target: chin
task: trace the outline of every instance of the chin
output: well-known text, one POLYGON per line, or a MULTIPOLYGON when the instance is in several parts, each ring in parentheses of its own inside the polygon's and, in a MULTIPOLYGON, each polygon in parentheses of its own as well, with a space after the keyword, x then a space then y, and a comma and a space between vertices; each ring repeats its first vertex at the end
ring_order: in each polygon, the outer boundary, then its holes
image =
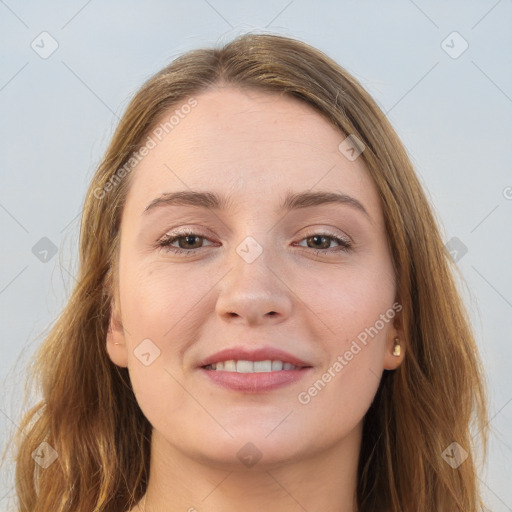
POLYGON ((233 437, 226 439, 227 435, 211 441, 204 437, 204 446, 195 444, 194 449, 195 453, 193 457, 208 465, 231 471, 245 469, 250 469, 256 466, 260 468, 280 465, 286 462, 290 462, 299 456, 301 449, 297 439, 281 436, 275 432, 266 437, 269 431, 261 432, 256 432, 252 429, 246 429, 243 433, 230 431, 233 437))

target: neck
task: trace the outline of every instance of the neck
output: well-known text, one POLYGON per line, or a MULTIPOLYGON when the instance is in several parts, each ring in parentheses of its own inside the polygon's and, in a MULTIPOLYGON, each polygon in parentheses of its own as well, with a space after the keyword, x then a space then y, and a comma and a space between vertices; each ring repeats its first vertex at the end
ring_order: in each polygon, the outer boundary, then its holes
POLYGON ((361 440, 361 424, 336 444, 323 450, 291 460, 263 463, 263 459, 251 467, 243 467, 238 460, 221 464, 191 456, 166 440, 155 429, 152 436, 150 474, 146 496, 142 500, 142 508, 146 499, 146 512, 240 512, 272 512, 285 510, 289 512, 319 511, 326 512, 357 512, 355 500, 358 462, 361 440))

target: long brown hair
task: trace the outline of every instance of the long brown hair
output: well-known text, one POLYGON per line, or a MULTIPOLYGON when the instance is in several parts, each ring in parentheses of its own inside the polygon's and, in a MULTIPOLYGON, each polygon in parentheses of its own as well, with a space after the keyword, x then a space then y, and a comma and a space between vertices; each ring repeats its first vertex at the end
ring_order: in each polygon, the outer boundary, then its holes
POLYGON ((364 419, 363 436, 358 473, 357 499, 359 512, 430 512, 434 510, 475 512, 483 509, 478 483, 475 434, 485 457, 487 437, 487 405, 483 373, 471 327, 454 279, 451 258, 444 247, 434 216, 402 143, 381 110, 360 84, 345 70, 321 52, 295 39, 269 34, 244 34, 221 48, 190 50, 148 80, 132 99, 89 186, 81 219, 79 272, 76 285, 63 312, 35 356, 33 373, 42 392, 42 400, 25 414, 16 441, 16 488, 20 512, 126 512, 144 495, 149 476, 151 426, 137 404, 127 369, 112 364, 105 347, 112 301, 117 293, 116 263, 118 254, 120 219, 130 180, 126 165, 164 113, 209 88, 221 85, 255 88, 296 97, 308 103, 340 130, 340 135, 354 135, 366 145, 362 156, 379 191, 396 275, 397 298, 403 307, 402 318, 406 348, 404 361, 396 371, 385 371, 374 401, 364 419), (43 469, 31 455, 44 441, 59 454, 54 463, 43 469), (441 455, 455 441, 469 456, 455 470, 441 455))

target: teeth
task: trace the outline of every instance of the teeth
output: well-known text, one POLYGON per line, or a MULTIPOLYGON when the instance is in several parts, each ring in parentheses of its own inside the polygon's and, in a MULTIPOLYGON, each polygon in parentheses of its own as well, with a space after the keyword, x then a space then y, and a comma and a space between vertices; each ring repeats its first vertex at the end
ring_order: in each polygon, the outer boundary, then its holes
POLYGON ((254 363, 250 361, 240 360, 236 362, 236 372, 241 373, 249 373, 254 372, 254 363))
POLYGON ((266 360, 264 361, 257 361, 253 362, 254 372, 268 372, 272 371, 272 361, 270 360, 266 360))
POLYGON ((237 360, 229 360, 227 361, 219 362, 208 365, 206 369, 221 371, 244 373, 257 373, 286 370, 294 370, 300 368, 288 362, 284 363, 279 360, 272 361, 270 360, 257 361, 237 360))
POLYGON ((233 360, 229 360, 224 362, 224 371, 228 371, 233 372, 237 371, 236 368, 236 362, 233 360))
POLYGON ((271 367, 272 371, 279 371, 283 369, 283 365, 282 361, 276 360, 278 361, 272 361, 272 363, 271 367))

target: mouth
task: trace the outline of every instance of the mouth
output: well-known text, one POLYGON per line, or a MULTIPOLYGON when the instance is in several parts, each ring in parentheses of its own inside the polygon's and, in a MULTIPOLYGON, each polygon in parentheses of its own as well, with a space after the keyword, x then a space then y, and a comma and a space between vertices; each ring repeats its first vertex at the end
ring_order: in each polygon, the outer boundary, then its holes
POLYGON ((284 362, 280 360, 263 360, 259 361, 241 360, 226 360, 204 366, 202 368, 209 370, 230 372, 243 373, 263 373, 283 371, 296 370, 307 367, 309 366, 298 366, 288 362, 284 362))
POLYGON ((240 348, 236 349, 227 349, 213 355, 200 363, 199 368, 209 382, 229 390, 247 393, 264 393, 296 382, 303 378, 313 370, 313 366, 294 356, 280 350, 269 348, 262 348, 254 350, 240 348))

